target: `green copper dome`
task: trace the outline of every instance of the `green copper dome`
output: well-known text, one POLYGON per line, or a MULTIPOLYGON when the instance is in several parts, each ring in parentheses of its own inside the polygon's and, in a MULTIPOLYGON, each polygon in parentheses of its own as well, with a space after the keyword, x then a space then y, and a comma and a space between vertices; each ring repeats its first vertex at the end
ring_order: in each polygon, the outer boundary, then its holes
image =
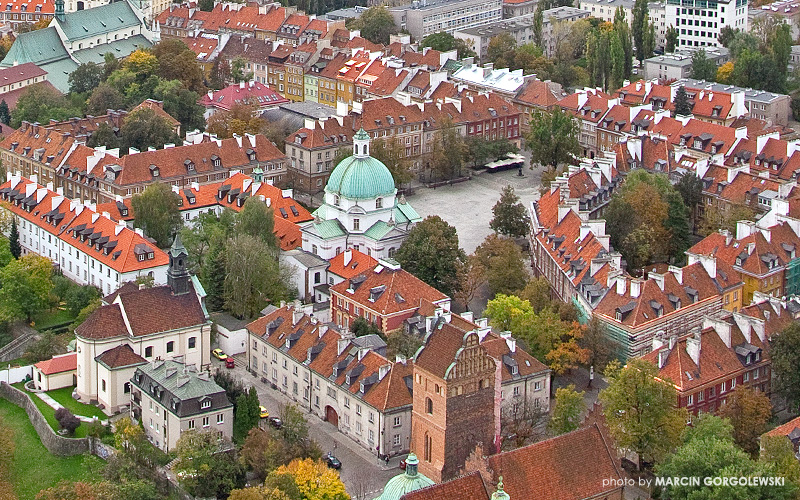
POLYGON ((405 472, 396 476, 389 480, 383 490, 383 493, 374 500, 399 500, 403 495, 435 484, 432 480, 425 476, 418 473, 417 468, 419 462, 415 454, 411 453, 406 460, 406 468, 405 472))
POLYGON ((372 199, 395 193, 395 184, 391 172, 381 161, 369 156, 369 136, 362 128, 353 137, 355 154, 341 161, 332 172, 326 186, 326 192, 337 194, 345 198, 361 200, 366 199, 372 199))

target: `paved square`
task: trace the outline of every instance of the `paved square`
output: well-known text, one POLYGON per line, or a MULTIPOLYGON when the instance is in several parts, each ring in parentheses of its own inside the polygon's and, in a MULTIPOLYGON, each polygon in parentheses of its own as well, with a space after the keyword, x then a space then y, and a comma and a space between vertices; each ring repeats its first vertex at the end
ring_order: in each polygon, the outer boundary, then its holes
POLYGON ((529 208, 531 202, 539 198, 540 170, 531 170, 526 167, 523 171, 524 177, 519 177, 516 169, 492 174, 480 171, 469 181, 449 186, 442 186, 435 189, 419 187, 414 195, 409 197, 408 201, 423 218, 430 215, 438 215, 456 228, 461 246, 468 254, 472 253, 492 231, 489 225, 492 218, 492 208, 499 199, 504 186, 511 184, 524 205, 529 208))

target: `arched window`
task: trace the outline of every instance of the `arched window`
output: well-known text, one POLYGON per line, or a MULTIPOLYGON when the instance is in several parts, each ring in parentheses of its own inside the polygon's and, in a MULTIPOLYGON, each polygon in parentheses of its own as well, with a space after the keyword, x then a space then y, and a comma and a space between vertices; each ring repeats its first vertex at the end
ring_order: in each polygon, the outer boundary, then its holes
POLYGON ((388 251, 388 256, 391 258, 393 258, 397 251, 395 247, 391 247, 388 251))
POLYGON ((484 382, 481 378, 478 383, 478 389, 480 390, 484 388, 484 382))
POLYGON ((432 450, 432 439, 426 431, 424 438, 424 460, 427 462, 431 462, 432 450))
POLYGON ((433 402, 431 398, 426 398, 426 411, 428 414, 432 414, 433 412, 433 402))
POLYGON ((378 209, 382 208, 383 204, 382 202, 382 198, 377 198, 376 201, 376 209, 378 209))

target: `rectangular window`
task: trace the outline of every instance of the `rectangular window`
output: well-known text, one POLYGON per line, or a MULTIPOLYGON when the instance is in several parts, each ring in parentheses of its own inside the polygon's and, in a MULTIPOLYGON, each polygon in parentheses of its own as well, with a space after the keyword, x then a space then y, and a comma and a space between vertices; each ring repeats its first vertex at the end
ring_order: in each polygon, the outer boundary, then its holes
POLYGON ((393 437, 393 446, 400 446, 401 442, 401 438, 400 434, 395 434, 393 437))
POLYGON ((360 404, 356 404, 356 413, 357 415, 361 415, 361 406, 360 404))
POLYGON ((166 347, 166 352, 169 353, 173 352, 174 350, 174 341, 168 341, 166 347))
POLYGON ((210 419, 207 415, 206 417, 203 417, 202 422, 203 427, 205 428, 209 427, 210 423, 210 419))
POLYGON ((190 337, 188 340, 188 348, 191 349, 195 348, 196 346, 196 337, 190 337))
POLYGON ((190 429, 194 429, 195 427, 195 423, 194 419, 190 420, 189 420, 188 424, 188 428, 190 429))
POLYGON ((394 418, 394 427, 398 427, 401 426, 401 417, 397 416, 395 417, 394 418))
POLYGON ((148 358, 153 356, 153 347, 151 346, 147 346, 145 349, 145 357, 148 358))
POLYGON ((224 423, 224 414, 221 413, 216 416, 216 420, 217 424, 220 424, 224 423))

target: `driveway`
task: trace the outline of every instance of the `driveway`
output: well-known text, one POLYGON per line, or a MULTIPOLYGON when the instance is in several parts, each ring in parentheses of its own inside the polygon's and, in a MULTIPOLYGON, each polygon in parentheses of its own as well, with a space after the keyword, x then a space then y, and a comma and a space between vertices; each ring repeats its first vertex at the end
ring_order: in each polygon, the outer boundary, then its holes
MULTIPOLYGON (((391 459, 389 466, 346 436, 342 434, 331 424, 322 420, 305 409, 308 423, 310 437, 318 443, 323 453, 332 452, 343 464, 339 474, 353 500, 371 500, 378 496, 389 479, 400 473, 399 464, 404 455, 391 459)), ((261 403, 273 415, 278 415, 281 405, 295 402, 290 398, 275 390, 246 371, 246 354, 234 355, 236 367, 230 370, 237 378, 243 381, 246 387, 255 386, 261 403)), ((212 366, 225 370, 223 363, 212 360, 212 366)))
POLYGON ((430 215, 437 215, 456 228, 461 246, 468 254, 472 253, 492 231, 489 225, 492 218, 492 208, 499 199, 502 189, 507 185, 511 184, 527 209, 531 202, 539 199, 540 169, 531 170, 526 167, 523 171, 523 177, 519 177, 517 170, 512 170, 490 174, 479 170, 471 180, 452 185, 435 188, 418 187, 414 195, 408 197, 408 201, 423 218, 430 215))

